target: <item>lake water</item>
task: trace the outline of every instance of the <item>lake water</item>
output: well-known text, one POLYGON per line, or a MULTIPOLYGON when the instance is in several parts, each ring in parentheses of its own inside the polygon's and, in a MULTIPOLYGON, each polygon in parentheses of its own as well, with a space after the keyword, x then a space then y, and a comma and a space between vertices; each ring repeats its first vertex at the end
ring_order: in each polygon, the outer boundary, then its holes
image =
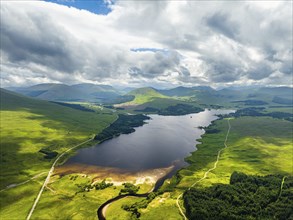
POLYGON ((231 110, 206 110, 205 111, 198 113, 181 116, 172 116, 150 115, 151 119, 146 121, 148 123, 141 127, 137 127, 134 133, 121 135, 112 139, 92 147, 78 150, 77 154, 69 159, 66 163, 66 165, 73 164, 83 164, 124 169, 128 171, 141 171, 151 169, 167 167, 174 165, 178 168, 184 166, 184 158, 186 157, 192 152, 196 150, 197 141, 204 132, 204 130, 197 128, 200 126, 208 126, 212 121, 217 119, 217 114, 226 114, 232 112, 231 110))

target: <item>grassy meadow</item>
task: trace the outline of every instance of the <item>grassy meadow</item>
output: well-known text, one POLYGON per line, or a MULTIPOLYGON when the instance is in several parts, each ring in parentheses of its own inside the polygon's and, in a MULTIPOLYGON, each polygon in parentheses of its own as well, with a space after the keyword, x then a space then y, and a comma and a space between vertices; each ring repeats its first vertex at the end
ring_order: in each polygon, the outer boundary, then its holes
POLYGON ((92 137, 98 133, 115 120, 117 116, 113 114, 106 114, 102 111, 92 112, 86 112, 62 106, 52 103, 23 96, 1 89, 1 131, 0 135, 1 143, 1 167, 0 184, 1 206, 0 213, 1 219, 18 219, 25 218, 36 196, 47 173, 44 175, 18 187, 4 190, 6 187, 12 184, 17 184, 30 179, 36 175, 48 171, 55 159, 45 159, 43 154, 38 151, 44 149, 60 153, 92 137))
MULTIPOLYGON (((125 187, 121 185, 114 185, 104 189, 98 190, 94 188, 90 190, 84 190, 82 186, 91 184, 95 181, 96 174, 70 173, 72 174, 58 174, 54 175, 43 194, 38 206, 31 219, 77 219, 75 220, 84 219, 97 219, 97 211, 100 205, 112 198, 119 195, 120 190, 125 187)), ((129 216, 130 214, 123 210, 119 210, 122 204, 128 204, 129 201, 139 201, 144 198, 129 197, 118 201, 111 205, 107 211, 107 219, 117 219, 117 213, 125 214, 121 216, 129 216)), ((149 184, 139 184, 140 189, 139 189, 138 193, 147 193, 153 186, 149 184)), ((127 219, 126 217, 121 219, 127 219)))
MULTIPOLYGON (((207 178, 195 185, 195 187, 202 188, 208 187, 218 183, 223 183, 228 184, 230 179, 231 174, 235 171, 240 171, 247 174, 258 175, 278 174, 285 175, 293 175, 292 166, 293 157, 292 146, 292 122, 268 117, 242 117, 230 120, 231 128, 227 143, 228 147, 222 153, 216 169, 210 172, 207 178)), ((224 147, 224 142, 226 134, 228 128, 227 119, 216 121, 211 127, 211 129, 217 129, 218 133, 208 133, 204 134, 201 140, 201 144, 197 145, 197 151, 193 152, 191 156, 186 159, 191 165, 179 171, 180 181, 176 186, 176 176, 170 180, 165 182, 163 188, 167 191, 152 201, 146 209, 140 210, 141 214, 141 219, 151 219, 155 216, 159 219, 163 219, 167 215, 169 219, 183 219, 176 204, 176 199, 180 193, 184 191, 194 183, 203 177, 205 172, 214 166, 218 151, 224 147)), ((181 208, 183 205, 182 200, 180 200, 181 208)))
MULTIPOLYGON (((16 219, 25 219, 45 179, 54 159, 45 159, 43 154, 38 151, 43 149, 60 153, 92 137, 100 132, 117 118, 117 114, 108 109, 86 103, 79 103, 94 110, 94 112, 87 112, 64 106, 19 95, 1 89, 1 131, 0 136, 1 140, 0 209, 0 218, 5 220, 16 219), (16 187, 11 187, 20 183, 25 183, 16 187)), ((219 183, 228 184, 232 173, 237 170, 250 175, 267 175, 272 174, 293 175, 292 122, 269 117, 256 117, 246 116, 230 119, 231 129, 227 141, 228 148, 222 151, 217 167, 208 174, 207 178, 197 183, 194 187, 200 189, 209 187, 219 183)), ((107 200, 118 195, 123 186, 111 186, 102 190, 93 189, 88 191, 83 191, 80 186, 93 183, 96 175, 72 172, 68 174, 55 174, 45 189, 34 213, 31 219, 97 219, 97 208, 107 200)), ((177 197, 194 183, 202 178, 205 172, 214 166, 219 149, 224 148, 224 143, 228 128, 228 122, 226 118, 214 122, 202 137, 196 151, 185 159, 190 165, 182 169, 162 186, 162 193, 150 202, 147 208, 139 209, 141 220, 163 219, 174 220, 183 219, 176 204, 177 197)), ((148 95, 138 92, 136 102, 142 109, 146 107, 163 108, 186 101, 159 96, 150 90, 148 95)), ((121 205, 130 205, 142 200, 144 198, 127 197, 111 204, 106 211, 107 219, 131 219, 131 213, 122 209, 121 205)), ((266 107, 266 112, 282 111, 290 113, 291 107, 266 107)), ((144 193, 149 191, 153 185, 142 184, 138 193, 144 193)), ((182 198, 179 202, 183 209, 182 198)), ((70 152, 66 157, 74 153, 70 152)))
POLYGON ((37 208, 33 214, 32 219, 93 219, 97 219, 97 210, 100 205, 109 199, 118 195, 121 188, 121 186, 112 186, 102 190, 93 189, 88 192, 83 190, 78 186, 85 184, 91 184, 93 176, 89 175, 81 174, 72 174, 63 176, 54 175, 48 187, 42 196, 37 208))

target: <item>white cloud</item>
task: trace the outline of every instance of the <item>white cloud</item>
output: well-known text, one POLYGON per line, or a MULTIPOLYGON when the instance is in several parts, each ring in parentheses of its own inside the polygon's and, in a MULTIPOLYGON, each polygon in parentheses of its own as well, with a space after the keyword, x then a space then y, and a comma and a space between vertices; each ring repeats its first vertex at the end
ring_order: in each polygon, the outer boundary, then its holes
POLYGON ((219 2, 167 1, 118 1, 113 4, 109 2, 112 12, 106 15, 98 15, 82 10, 43 1, 33 2, 1 2, 1 86, 7 86, 48 82, 61 82, 66 83, 91 82, 123 84, 131 83, 136 84, 161 85, 174 84, 193 84, 222 85, 228 83, 240 83, 292 84, 288 78, 292 73, 292 4, 288 2, 264 2, 260 4, 253 2, 237 2, 223 1, 219 2), (133 52, 132 48, 153 48, 166 49, 167 53, 161 51, 133 52))

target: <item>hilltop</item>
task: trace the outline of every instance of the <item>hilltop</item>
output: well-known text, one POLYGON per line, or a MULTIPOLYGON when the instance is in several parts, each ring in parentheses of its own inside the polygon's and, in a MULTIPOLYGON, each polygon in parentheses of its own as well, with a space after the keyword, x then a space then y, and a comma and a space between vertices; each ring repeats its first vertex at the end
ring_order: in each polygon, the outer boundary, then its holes
POLYGON ((134 96, 134 99, 130 102, 133 104, 141 104, 152 101, 156 98, 168 98, 168 97, 160 93, 155 89, 151 87, 145 87, 141 88, 135 89, 128 93, 128 95, 130 95, 134 96))

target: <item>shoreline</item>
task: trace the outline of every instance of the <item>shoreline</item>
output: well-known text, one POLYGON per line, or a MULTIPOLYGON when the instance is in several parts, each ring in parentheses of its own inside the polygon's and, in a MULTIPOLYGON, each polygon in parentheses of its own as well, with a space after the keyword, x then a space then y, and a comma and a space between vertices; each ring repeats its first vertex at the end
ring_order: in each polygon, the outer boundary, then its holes
MULTIPOLYGON (((148 197, 149 193, 157 191, 164 183, 165 179, 170 179, 184 167, 190 165, 187 159, 191 156, 192 153, 198 150, 196 146, 201 143, 202 137, 206 132, 207 128, 215 123, 215 121, 222 119, 221 115, 215 115, 217 118, 210 123, 207 127, 201 128, 204 132, 199 138, 195 140, 194 146, 194 150, 188 155, 182 159, 187 165, 179 167, 173 164, 169 167, 165 168, 161 168, 143 171, 133 172, 117 168, 104 167, 98 166, 93 166, 82 164, 74 164, 64 165, 56 169, 56 175, 65 175, 75 173, 82 173, 88 175, 90 174, 94 176, 92 180, 92 184, 99 181, 104 180, 117 186, 121 185, 125 182, 131 182, 135 184, 149 184, 154 186, 146 193, 140 194, 133 194, 119 195, 107 201, 101 205, 97 211, 98 218, 102 220, 106 219, 106 211, 108 206, 113 202, 128 196, 143 197, 148 197)), ((115 137, 111 137, 111 139, 115 137)))
POLYGON ((55 169, 54 175, 62 176, 72 174, 80 174, 89 175, 93 176, 92 183, 97 182, 105 179, 107 183, 108 182, 114 183, 114 185, 121 185, 125 182, 131 182, 135 184, 149 184, 155 185, 158 180, 172 172, 176 166, 172 165, 168 167, 161 168, 151 169, 140 171, 130 171, 117 168, 107 167, 96 166, 81 164, 72 164, 60 166, 55 169))

